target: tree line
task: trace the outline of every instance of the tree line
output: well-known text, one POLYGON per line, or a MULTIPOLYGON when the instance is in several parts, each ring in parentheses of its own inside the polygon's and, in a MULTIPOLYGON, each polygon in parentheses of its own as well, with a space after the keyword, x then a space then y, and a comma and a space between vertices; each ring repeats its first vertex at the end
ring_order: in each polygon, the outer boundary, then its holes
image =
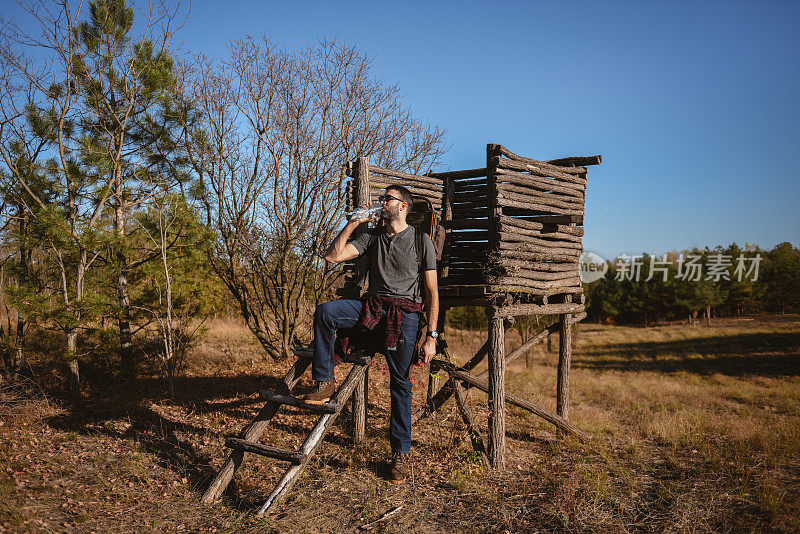
POLYGON ((734 243, 728 246, 672 252, 659 257, 643 254, 635 261, 630 258, 619 258, 613 262, 608 262, 609 272, 597 282, 583 285, 587 300, 588 321, 649 324, 665 321, 680 320, 695 321, 702 317, 735 316, 757 313, 783 313, 800 311, 800 249, 785 241, 767 251, 755 246, 744 250, 734 243), (639 273, 631 272, 631 264, 638 265, 639 273))
MULTIPOLYGON (((800 249, 785 241, 768 250, 755 246, 743 248, 734 243, 727 247, 697 248, 655 256, 644 253, 635 257, 628 256, 605 262, 607 270, 599 280, 582 284, 586 301, 587 321, 615 324, 637 324, 646 325, 669 321, 697 322, 712 317, 731 317, 751 314, 800 312, 800 249)), ((460 307, 449 310, 447 318, 448 325, 459 329, 485 331, 488 325, 484 307, 460 307)), ((515 326, 523 337, 557 320, 557 316, 517 318, 515 326)))
POLYGON ((435 165, 446 151, 444 130, 414 117, 397 86, 379 81, 371 72, 371 60, 353 46, 325 39, 305 48, 290 51, 263 38, 245 36, 230 42, 226 52, 217 57, 179 50, 173 45, 188 15, 180 4, 129 5, 125 0, 96 0, 88 3, 57 0, 20 4, 28 17, 23 26, 10 19, 0 23, 0 280, 3 314, 0 334, 6 367, 23 368, 27 335, 31 327, 50 332, 61 346, 59 359, 68 366, 73 393, 80 395, 80 357, 100 347, 115 346, 120 376, 133 376, 145 358, 158 361, 171 383, 204 320, 221 307, 234 306, 270 358, 287 358, 293 344, 308 338, 309 317, 317 302, 330 296, 340 274, 321 259, 343 217, 345 199, 343 163, 367 155, 378 165, 422 174, 435 165))

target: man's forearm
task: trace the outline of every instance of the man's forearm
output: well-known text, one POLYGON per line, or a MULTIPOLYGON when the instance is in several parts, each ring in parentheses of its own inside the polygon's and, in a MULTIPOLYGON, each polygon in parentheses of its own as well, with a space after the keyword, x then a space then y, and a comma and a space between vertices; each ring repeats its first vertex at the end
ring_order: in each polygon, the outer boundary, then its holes
POLYGON ((325 254, 325 259, 328 261, 334 261, 328 258, 337 258, 342 255, 350 237, 354 231, 359 225, 361 221, 349 221, 343 228, 329 246, 325 254))
POLYGON ((437 330, 438 326, 439 306, 438 290, 428 290, 426 293, 426 306, 428 326, 428 331, 437 330))

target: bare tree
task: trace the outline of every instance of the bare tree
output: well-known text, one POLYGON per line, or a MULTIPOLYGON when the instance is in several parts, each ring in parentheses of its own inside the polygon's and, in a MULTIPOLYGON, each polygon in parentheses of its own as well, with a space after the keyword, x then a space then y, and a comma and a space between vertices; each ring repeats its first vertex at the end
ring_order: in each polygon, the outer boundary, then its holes
POLYGON ((209 252, 214 268, 238 302, 244 320, 270 356, 280 359, 290 354, 292 344, 309 335, 310 309, 329 291, 336 274, 321 258, 342 219, 344 199, 342 164, 359 156, 369 156, 376 164, 416 172, 430 168, 444 154, 444 132, 414 118, 397 86, 384 85, 370 75, 370 60, 353 47, 334 41, 323 41, 306 49, 291 53, 264 40, 249 38, 231 43, 227 57, 216 62, 202 56, 189 66, 185 83, 186 99, 195 106, 186 112, 189 156, 202 184, 199 194, 206 211, 207 223, 217 232, 209 252))
POLYGON ((168 391, 170 398, 175 396, 175 378, 184 364, 187 351, 199 337, 200 330, 208 316, 201 313, 197 304, 182 291, 181 275, 186 275, 179 268, 179 263, 188 259, 190 264, 196 265, 186 248, 196 249, 205 233, 198 223, 197 216, 182 196, 161 189, 161 194, 150 203, 146 212, 139 213, 135 220, 146 235, 154 252, 159 256, 158 266, 152 266, 148 284, 152 286, 155 297, 146 310, 157 322, 159 347, 154 353, 168 381, 168 391))

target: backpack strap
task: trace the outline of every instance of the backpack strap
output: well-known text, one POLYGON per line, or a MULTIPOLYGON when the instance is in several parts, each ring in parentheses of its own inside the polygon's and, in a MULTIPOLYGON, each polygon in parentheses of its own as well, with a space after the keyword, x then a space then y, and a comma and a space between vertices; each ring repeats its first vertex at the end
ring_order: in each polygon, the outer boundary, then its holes
POLYGON ((424 245, 423 238, 423 231, 418 228, 419 227, 414 227, 415 231, 415 244, 417 260, 418 270, 420 278, 422 279, 424 275, 423 272, 423 249, 424 245))

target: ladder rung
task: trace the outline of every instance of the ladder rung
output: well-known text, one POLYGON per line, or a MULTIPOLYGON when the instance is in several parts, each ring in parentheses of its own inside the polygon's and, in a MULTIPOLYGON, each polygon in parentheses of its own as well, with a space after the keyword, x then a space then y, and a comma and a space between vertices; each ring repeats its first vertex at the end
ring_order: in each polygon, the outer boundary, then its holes
POLYGON ((293 353, 299 358, 309 358, 313 357, 313 349, 310 347, 294 346, 292 349, 293 353))
POLYGON ((273 447, 259 443, 252 442, 238 438, 230 437, 226 439, 225 447, 240 450, 257 454, 281 460, 292 462, 299 462, 303 460, 303 455, 299 452, 273 447))
POLYGON ((359 353, 355 354, 352 354, 341 359, 345 362, 352 363, 358 365, 368 365, 371 361, 373 357, 372 355, 368 355, 364 353, 359 353))
POLYGON ((271 402, 288 405, 309 410, 318 413, 336 413, 338 410, 338 404, 332 403, 316 404, 308 403, 296 397, 281 395, 269 391, 263 390, 259 392, 262 399, 265 399, 271 402))
MULTIPOLYGON (((344 358, 343 361, 359 365, 367 365, 371 362, 373 355, 364 353, 352 354, 344 358)), ((309 347, 296 346, 292 348, 293 353, 299 358, 313 358, 313 349, 309 347)))

